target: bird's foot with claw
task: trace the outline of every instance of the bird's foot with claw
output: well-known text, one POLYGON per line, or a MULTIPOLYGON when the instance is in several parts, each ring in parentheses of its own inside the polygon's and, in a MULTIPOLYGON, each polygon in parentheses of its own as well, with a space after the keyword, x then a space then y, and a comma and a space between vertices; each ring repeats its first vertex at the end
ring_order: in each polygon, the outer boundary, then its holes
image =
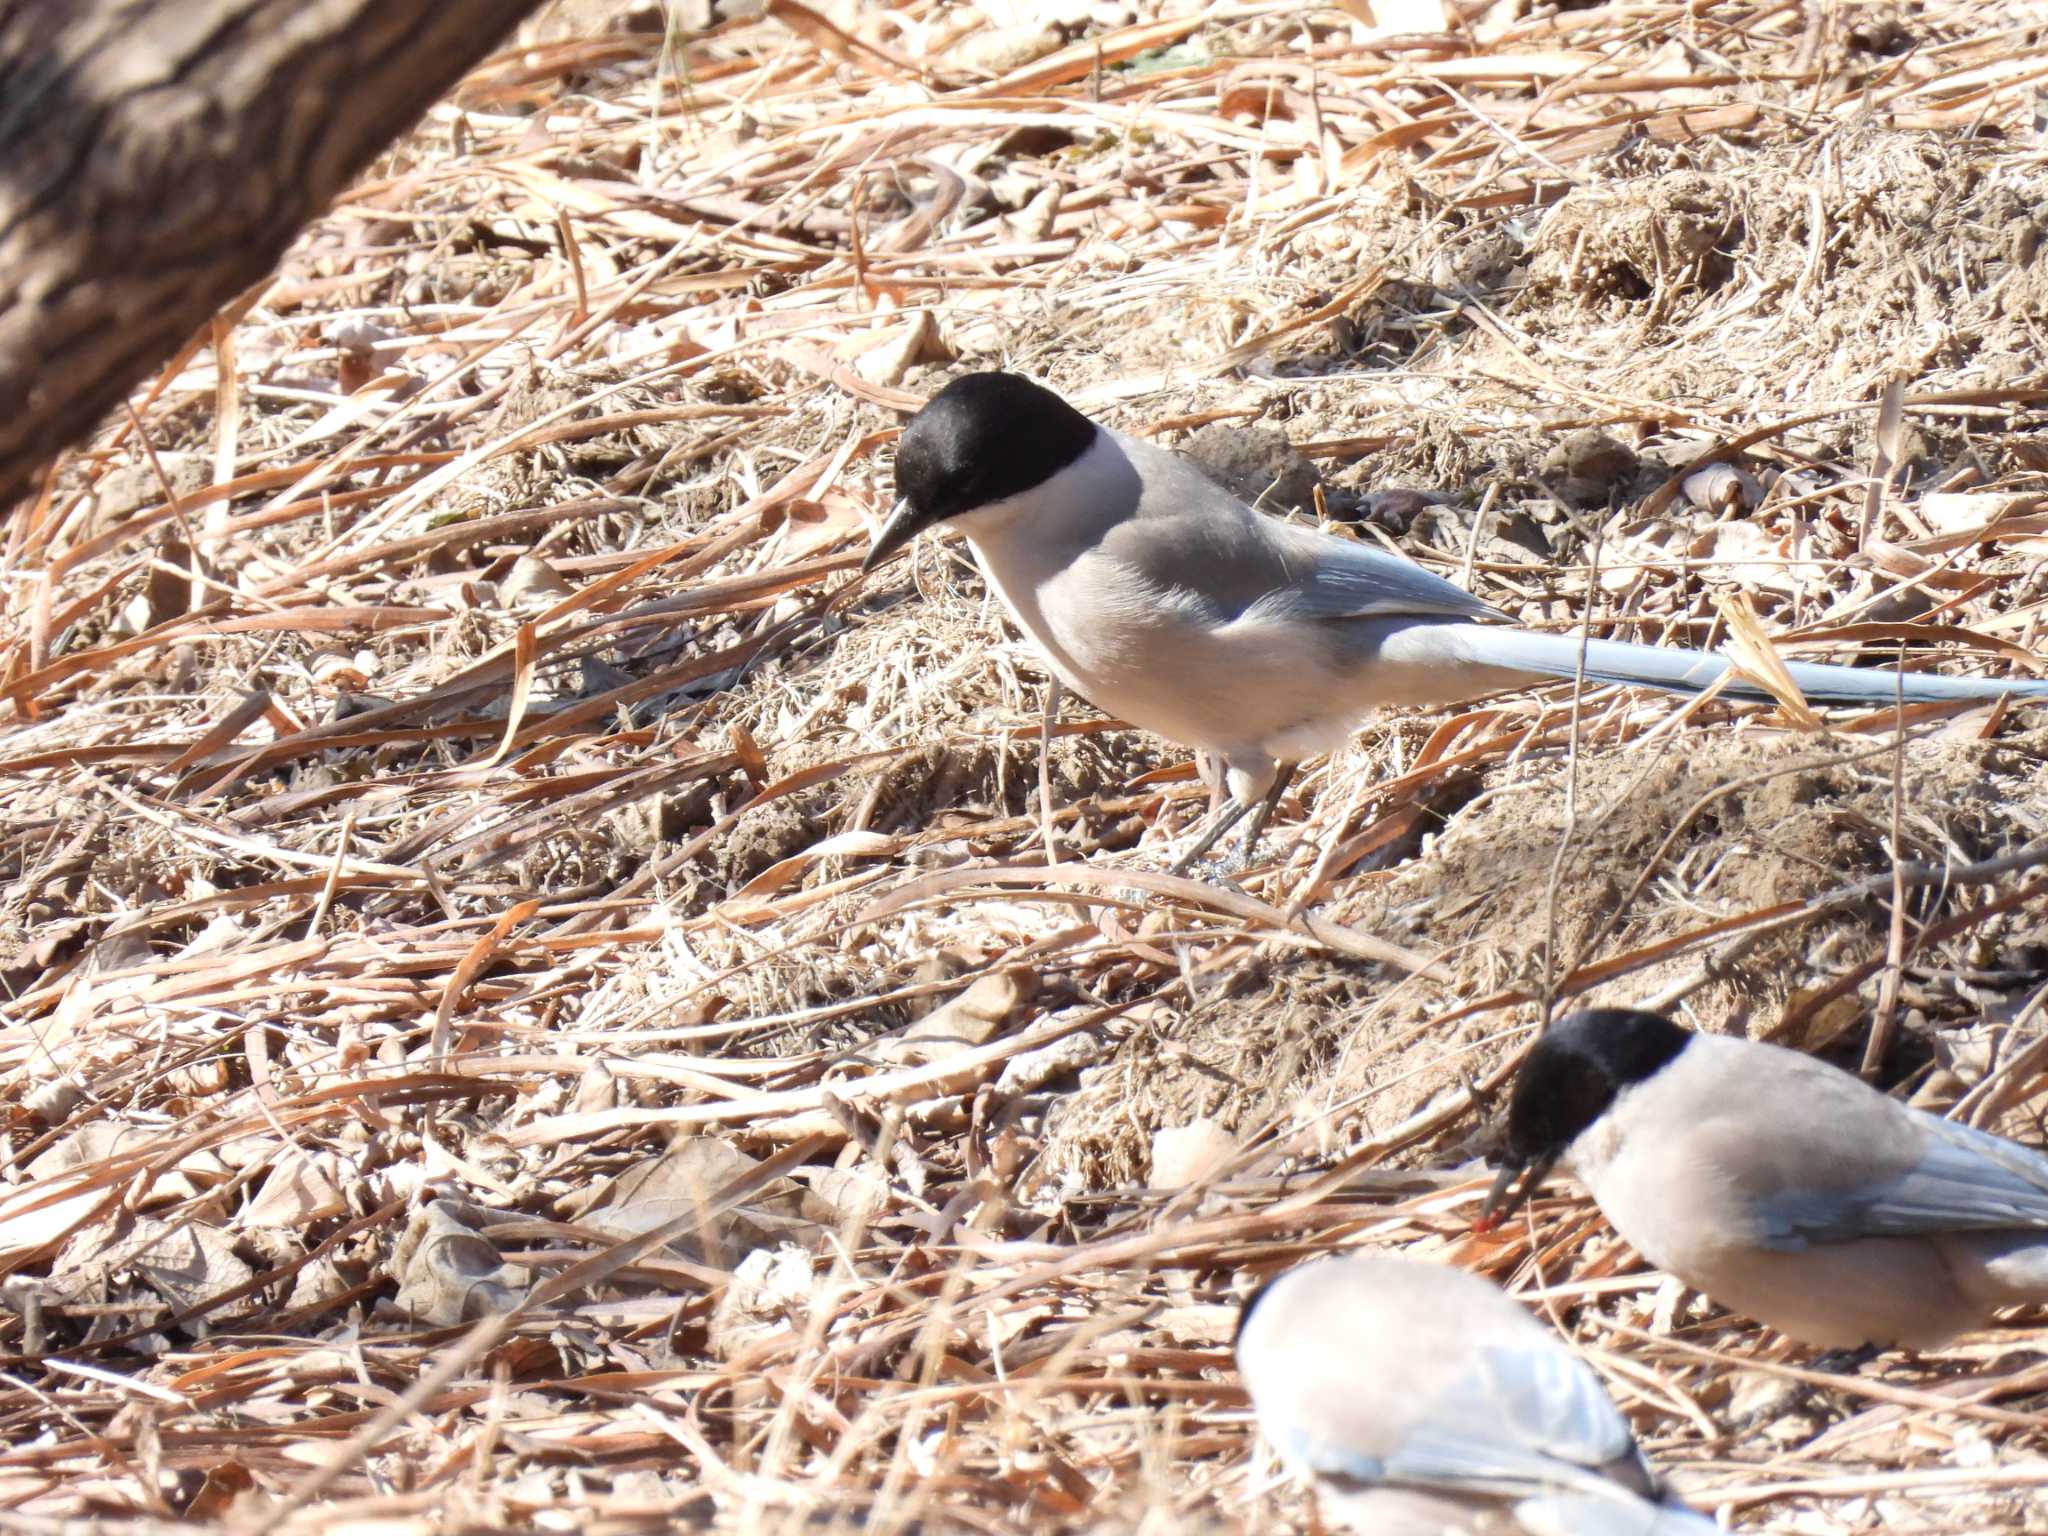
POLYGON ((1255 861, 1240 847, 1213 848, 1190 861, 1183 853, 1168 867, 1167 873, 1195 879, 1207 884, 1220 886, 1246 895, 1239 881, 1245 873, 1255 867, 1255 861))
MULTIPOLYGON (((1137 850, 1136 867, 1150 874, 1184 878, 1247 895, 1236 878, 1249 867, 1240 850, 1215 847, 1190 860, 1187 852, 1200 838, 1199 826, 1194 832, 1167 842, 1163 848, 1149 840, 1137 850)), ((1120 898, 1140 902, 1156 900, 1160 893, 1154 889, 1120 888, 1117 893, 1120 898)))
MULTIPOLYGON (((1738 1436, 1748 1437, 1765 1433, 1772 1426, 1793 1418, 1809 1421, 1815 1434, 1825 1425, 1830 1394, 1826 1384, 1775 1377, 1754 1407, 1737 1414, 1729 1423, 1738 1436)), ((1813 1358, 1805 1367, 1808 1372, 1845 1377, 1857 1375, 1863 1366, 1883 1353, 1879 1346, 1867 1345, 1856 1348, 1831 1350, 1813 1358)))

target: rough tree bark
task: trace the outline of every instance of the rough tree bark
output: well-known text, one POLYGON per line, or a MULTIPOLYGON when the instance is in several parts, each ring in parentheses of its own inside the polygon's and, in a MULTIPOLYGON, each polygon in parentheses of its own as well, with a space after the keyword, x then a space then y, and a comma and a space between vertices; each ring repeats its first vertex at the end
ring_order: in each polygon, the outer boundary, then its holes
POLYGON ((295 233, 540 0, 0 0, 0 518, 29 489, 53 453, 85 436, 138 380, 166 361, 218 307, 269 272, 295 233))

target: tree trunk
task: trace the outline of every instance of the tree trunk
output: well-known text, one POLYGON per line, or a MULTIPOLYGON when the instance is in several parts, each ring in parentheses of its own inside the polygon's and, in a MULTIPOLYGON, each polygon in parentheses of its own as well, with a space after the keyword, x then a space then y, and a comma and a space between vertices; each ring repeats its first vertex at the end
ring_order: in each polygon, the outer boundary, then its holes
POLYGON ((168 360, 217 308, 269 272, 298 230, 539 2, 532 0, 0 0, 0 516, 28 490, 53 454, 87 435, 135 383, 168 360))

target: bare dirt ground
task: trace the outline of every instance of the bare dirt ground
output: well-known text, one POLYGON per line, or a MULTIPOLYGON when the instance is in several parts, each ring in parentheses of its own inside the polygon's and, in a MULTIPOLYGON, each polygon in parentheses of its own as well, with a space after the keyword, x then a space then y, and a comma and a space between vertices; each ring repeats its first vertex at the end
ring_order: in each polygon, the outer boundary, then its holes
POLYGON ((6 530, 0 648, 0 1056, 10 1103, 0 1204, 0 1531, 184 1524, 238 1531, 1305 1530, 1309 1510, 1253 1440, 1228 1357, 1236 1301, 1263 1273, 1340 1245, 1394 1245, 1538 1288, 1687 1496, 1743 1530, 2048 1531, 2048 1376, 2027 1323, 1798 1395, 1799 1352, 1645 1269, 1567 1188, 1495 1239, 1470 1236, 1489 1104, 1547 1004, 1652 1000, 1694 1024, 1796 1043, 2036 1143, 2048 943, 2048 722, 2022 710, 1837 718, 1563 688, 1375 719, 1303 778, 1239 889, 1160 874, 1205 797, 1182 750, 1072 705, 1049 762, 1061 862, 1045 866, 1037 812, 1039 668, 956 545, 932 539, 864 583, 854 577, 903 413, 961 369, 1026 367, 1101 418, 1282 482, 1275 497, 1447 572, 1527 623, 1715 648, 1759 626, 1791 653, 2026 675, 2048 604, 2048 23, 2034 4, 1814 5, 1789 0, 1403 9, 1088 4, 740 9, 704 29, 621 0, 547 12, 302 240, 272 286, 149 387, 6 530), (1741 474, 1680 480, 1715 450, 1741 474))

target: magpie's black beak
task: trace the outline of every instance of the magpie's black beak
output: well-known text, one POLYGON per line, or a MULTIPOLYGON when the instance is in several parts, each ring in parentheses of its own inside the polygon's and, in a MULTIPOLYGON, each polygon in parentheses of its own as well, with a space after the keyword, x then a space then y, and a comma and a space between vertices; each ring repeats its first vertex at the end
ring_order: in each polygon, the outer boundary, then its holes
POLYGON ((883 524, 861 566, 862 574, 870 572, 886 559, 912 540, 921 528, 908 499, 898 500, 883 524))
POLYGON ((1502 1167, 1482 1204, 1479 1216, 1473 1225, 1473 1231, 1483 1233, 1492 1231, 1525 1202, 1544 1182, 1556 1160, 1554 1156, 1526 1162, 1509 1162, 1502 1167), (1522 1182, 1518 1189, 1514 1187, 1518 1179, 1522 1182))

